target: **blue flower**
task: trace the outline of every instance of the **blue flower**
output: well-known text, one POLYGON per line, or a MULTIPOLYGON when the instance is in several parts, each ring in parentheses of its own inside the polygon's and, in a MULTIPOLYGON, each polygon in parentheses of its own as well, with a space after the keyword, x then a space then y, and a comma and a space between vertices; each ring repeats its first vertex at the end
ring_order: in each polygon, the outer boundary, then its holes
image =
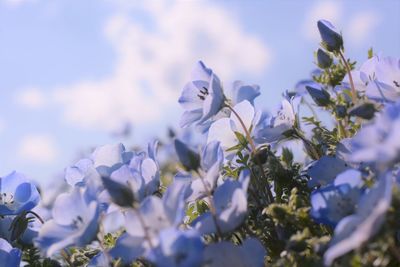
POLYGON ((248 171, 244 170, 240 175, 239 181, 229 179, 224 181, 224 183, 215 190, 213 197, 213 202, 216 213, 215 215, 216 223, 211 212, 207 212, 198 217, 193 223, 194 228, 198 230, 202 234, 216 233, 219 229, 223 234, 231 231, 238 227, 243 221, 247 214, 247 191, 250 175, 248 171))
POLYGON ((393 181, 392 172, 388 172, 380 176, 379 179, 373 188, 372 188, 360 199, 356 213, 343 218, 335 228, 334 235, 324 256, 324 261, 325 265, 330 266, 335 259, 359 247, 376 234, 380 229, 385 219, 385 215, 391 204, 393 181))
POLYGON ((364 191, 362 188, 364 184, 361 177, 361 173, 353 168, 338 175, 335 180, 334 183, 316 190, 311 193, 311 206, 312 206, 310 214, 315 221, 334 227, 343 218, 355 212, 358 203, 361 196, 364 191))
POLYGON ((120 259, 125 264, 130 264, 138 258, 144 255, 149 245, 145 246, 145 240, 141 237, 134 237, 124 232, 117 240, 115 245, 109 252, 110 256, 111 256, 115 259, 120 259))
MULTIPOLYGON (((140 201, 149 195, 151 195, 159 189, 160 177, 159 167, 156 158, 156 144, 149 144, 147 154, 144 152, 134 153, 129 161, 122 165, 111 173, 109 179, 110 183, 114 182, 116 186, 118 183, 130 190, 135 200, 140 201)), ((117 186, 113 188, 108 187, 109 193, 111 195, 118 196, 118 192, 121 188, 117 186)), ((102 180, 107 180, 107 178, 102 180)))
POLYGON ((248 85, 241 81, 235 81, 232 85, 232 87, 230 91, 230 101, 231 99, 233 105, 235 105, 245 100, 249 101, 253 106, 254 104, 254 99, 260 95, 260 87, 257 85, 248 85))
POLYGON ((264 258, 266 255, 266 250, 258 240, 254 238, 249 238, 243 241, 241 246, 234 245, 233 243, 225 241, 208 245, 205 250, 204 257, 204 262, 206 262, 208 267, 218 267, 222 266, 239 267, 247 266, 256 267, 260 267, 265 266, 264 262, 264 258))
POLYGON ((155 196, 148 196, 142 201, 138 210, 130 210, 126 212, 126 229, 129 234, 134 237, 149 238, 153 245, 158 245, 158 235, 161 230, 171 227, 175 227, 182 223, 183 218, 185 214, 185 203, 187 183, 180 181, 174 181, 167 189, 162 199, 155 196), (146 231, 144 228, 145 225, 146 231))
POLYGON ((109 259, 105 253, 101 252, 100 252, 90 260, 87 266, 88 267, 109 267, 110 265, 109 259))
POLYGON ((210 141, 204 148, 201 155, 201 166, 203 171, 208 172, 216 163, 221 169, 224 161, 224 155, 220 142, 216 141, 210 141))
POLYGON ((17 248, 13 248, 5 239, 0 238, 0 264, 1 266, 10 267, 19 267, 20 265, 22 254, 21 250, 17 248))
POLYGON ((285 95, 281 103, 281 105, 275 116, 271 118, 269 123, 266 127, 262 127, 256 130, 256 138, 257 142, 262 143, 271 143, 279 141, 286 137, 286 133, 295 127, 297 119, 298 109, 299 103, 301 99, 299 96, 290 97, 287 95, 285 95))
POLYGON ((400 158, 400 142, 397 134, 400 132, 400 101, 392 104, 387 104, 383 110, 375 115, 373 122, 362 127, 352 139, 350 145, 352 153, 349 157, 349 160, 357 163, 362 162, 370 164, 375 167, 380 169, 388 166, 393 163, 397 162, 400 158))
POLYGON ((40 201, 40 196, 38 191, 35 185, 30 181, 22 174, 17 172, 13 172, 5 177, 0 177, 0 216, 11 215, 16 215, 23 211, 28 211, 35 207, 40 201))
POLYGON ((72 186, 76 185, 81 186, 87 185, 88 183, 98 187, 102 188, 102 182, 100 178, 102 176, 109 176, 113 171, 117 169, 125 163, 129 162, 132 157, 132 152, 127 152, 122 144, 118 143, 120 144, 106 145, 102 146, 95 149, 90 158, 81 159, 74 165, 65 169, 65 181, 72 186))
MULTIPOLYGON (((374 56, 366 61, 358 70, 353 70, 352 74, 355 86, 358 91, 364 92, 369 99, 381 102, 395 102, 400 96, 400 58, 374 56)), ((344 86, 349 87, 349 77, 345 76, 342 83, 344 86)))
POLYGON ((215 115, 221 110, 224 104, 225 98, 219 78, 214 74, 212 70, 206 67, 203 62, 199 61, 192 72, 192 79, 184 88, 179 100, 182 107, 186 110, 182 116, 180 124, 182 128, 193 124, 194 123, 202 124, 215 115))
MULTIPOLYGON (((222 118, 212 123, 208 132, 207 143, 214 141, 218 141, 227 154, 231 154, 235 152, 230 152, 226 151, 228 149, 232 147, 238 145, 239 141, 235 133, 235 132, 239 132, 240 134, 245 135, 244 130, 240 122, 235 114, 231 113, 230 118, 222 118)), ((240 117, 248 131, 252 129, 253 121, 255 120, 256 114, 254 108, 249 101, 245 100, 232 107, 240 117)))
POLYGON ((97 201, 91 198, 91 194, 86 194, 81 188, 75 187, 71 193, 64 193, 58 196, 54 204, 52 211, 53 218, 45 223, 40 230, 38 237, 34 242, 48 256, 50 256, 62 249, 73 245, 80 247, 87 245, 95 238, 98 228, 98 222, 100 211, 99 205, 97 201))
POLYGON ((125 226, 127 233, 123 235, 118 239, 115 247, 110 252, 111 256, 120 258, 127 263, 135 259, 140 256, 149 257, 148 254, 157 249, 161 242, 160 233, 166 229, 172 228, 176 229, 182 222, 185 215, 185 200, 187 184, 182 181, 174 181, 167 189, 162 199, 155 196, 148 196, 142 201, 138 209, 130 209, 125 212, 125 226))
POLYGON ((311 188, 316 186, 327 185, 333 182, 333 181, 337 175, 350 168, 347 163, 340 159, 336 157, 332 156, 323 156, 318 160, 314 161, 304 168, 303 173, 309 177, 308 186, 311 188))
POLYGON ((203 251, 205 246, 199 234, 193 230, 184 231, 173 228, 168 228, 160 233, 160 245, 150 253, 149 260, 157 266, 164 267, 191 267, 202 266, 203 251))
POLYGON ((321 37, 322 41, 322 46, 326 48, 328 51, 333 52, 339 52, 342 48, 343 50, 343 39, 341 35, 337 30, 329 21, 325 20, 319 20, 317 24, 321 37))
POLYGON ((207 191, 212 192, 217 185, 218 179, 220 176, 220 171, 223 165, 224 160, 223 151, 218 141, 212 141, 204 147, 203 152, 202 150, 201 164, 200 164, 202 168, 198 170, 199 177, 193 177, 192 174, 179 172, 174 178, 174 180, 179 180, 183 181, 189 185, 186 191, 186 197, 188 202, 195 201, 203 198, 207 196, 207 191))

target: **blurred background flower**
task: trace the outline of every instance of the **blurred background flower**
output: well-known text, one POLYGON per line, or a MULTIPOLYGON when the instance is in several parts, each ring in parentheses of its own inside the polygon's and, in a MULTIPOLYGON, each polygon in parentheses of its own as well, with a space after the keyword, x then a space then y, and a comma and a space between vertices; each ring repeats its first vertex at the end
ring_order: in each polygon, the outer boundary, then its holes
POLYGON ((294 89, 295 81, 311 76, 308 71, 315 68, 312 51, 318 48, 319 37, 315 22, 321 18, 329 20, 341 30, 346 42, 346 53, 356 60, 363 62, 371 45, 376 53, 384 50, 386 55, 400 57, 400 1, 303 1, 299 2, 279 1, 152 1, 78 1, 0 0, 0 175, 4 175, 16 168, 41 183, 47 184, 80 156, 77 152, 107 143, 122 141, 128 144, 145 144, 153 137, 166 135, 167 126, 177 127, 182 109, 176 101, 195 63, 201 59, 213 68, 223 82, 237 79, 261 85, 262 95, 255 101, 272 110, 279 105, 282 91, 294 89))

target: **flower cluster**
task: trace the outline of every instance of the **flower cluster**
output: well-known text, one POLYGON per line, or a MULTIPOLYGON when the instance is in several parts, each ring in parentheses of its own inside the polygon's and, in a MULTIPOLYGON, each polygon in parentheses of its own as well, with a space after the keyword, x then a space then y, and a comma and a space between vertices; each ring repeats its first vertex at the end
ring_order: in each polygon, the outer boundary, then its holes
POLYGON ((254 104, 261 91, 259 86, 236 81, 225 87, 215 72, 200 61, 194 67, 190 81, 184 87, 178 102, 185 109, 180 122, 183 134, 171 132, 168 140, 149 143, 146 150, 127 149, 121 144, 98 147, 91 155, 65 169, 65 190, 50 203, 42 203, 37 187, 21 174, 15 172, 0 179, 0 266, 61 266, 163 266, 167 267, 218 266, 398 266, 400 262, 400 190, 400 142, 397 137, 400 132, 400 59, 377 56, 369 50, 368 60, 358 69, 344 54, 344 41, 341 33, 328 21, 320 20, 317 25, 322 39, 321 46, 315 53, 317 70, 313 71, 310 79, 299 82, 292 91, 285 92, 279 107, 269 114, 254 104), (331 114, 334 125, 328 126, 317 118, 322 111, 331 114))

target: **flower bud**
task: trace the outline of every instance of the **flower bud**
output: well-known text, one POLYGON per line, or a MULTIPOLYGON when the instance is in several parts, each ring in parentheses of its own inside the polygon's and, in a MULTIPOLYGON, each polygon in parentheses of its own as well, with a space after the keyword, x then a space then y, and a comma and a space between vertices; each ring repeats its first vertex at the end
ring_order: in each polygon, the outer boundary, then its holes
POLYGON ((199 154, 192 150, 184 143, 178 139, 176 139, 174 145, 175 143, 175 149, 178 157, 180 161, 187 171, 188 170, 197 170, 200 166, 200 158, 199 154))
POLYGON ((366 103, 362 104, 353 108, 349 113, 350 116, 354 116, 359 117, 364 119, 369 120, 373 118, 376 111, 377 111, 375 107, 372 103, 366 103))
POLYGON ((329 54, 322 49, 318 49, 317 54, 317 62, 318 66, 322 69, 326 69, 330 67, 332 65, 333 61, 333 60, 330 54, 329 54))
POLYGON ((132 191, 130 187, 124 184, 115 181, 108 177, 102 176, 104 177, 101 177, 103 184, 105 188, 108 192, 113 202, 118 205, 122 207, 131 207, 134 203, 135 199, 132 191))
POLYGON ((343 47, 343 39, 340 33, 337 32, 337 30, 329 21, 325 20, 319 20, 317 24, 322 40, 322 44, 324 48, 325 48, 330 52, 339 52, 343 47))
POLYGON ((310 86, 306 86, 306 89, 314 101, 318 106, 328 106, 331 102, 329 93, 325 90, 321 88, 317 88, 319 89, 310 86))

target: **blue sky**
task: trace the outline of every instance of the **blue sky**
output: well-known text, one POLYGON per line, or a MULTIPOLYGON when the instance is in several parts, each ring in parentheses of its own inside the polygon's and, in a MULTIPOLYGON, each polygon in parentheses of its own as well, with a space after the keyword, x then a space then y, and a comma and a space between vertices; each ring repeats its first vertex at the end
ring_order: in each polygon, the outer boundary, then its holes
POLYGON ((347 56, 362 62, 366 57, 367 50, 372 46, 377 53, 400 57, 400 1, 181 1, 94 1, 0 0, 0 177, 16 169, 45 184, 61 175, 65 167, 92 148, 102 144, 119 142, 140 145, 157 136, 164 136, 168 125, 177 126, 181 112, 177 98, 182 87, 189 77, 190 70, 196 60, 201 59, 219 75, 226 85, 236 79, 261 85, 262 95, 256 104, 271 111, 277 106, 282 92, 292 88, 299 79, 307 78, 314 65, 312 52, 318 48, 319 38, 315 22, 320 18, 330 19, 343 33, 347 56), (128 122, 133 123, 133 135, 127 140, 110 135, 128 122))

